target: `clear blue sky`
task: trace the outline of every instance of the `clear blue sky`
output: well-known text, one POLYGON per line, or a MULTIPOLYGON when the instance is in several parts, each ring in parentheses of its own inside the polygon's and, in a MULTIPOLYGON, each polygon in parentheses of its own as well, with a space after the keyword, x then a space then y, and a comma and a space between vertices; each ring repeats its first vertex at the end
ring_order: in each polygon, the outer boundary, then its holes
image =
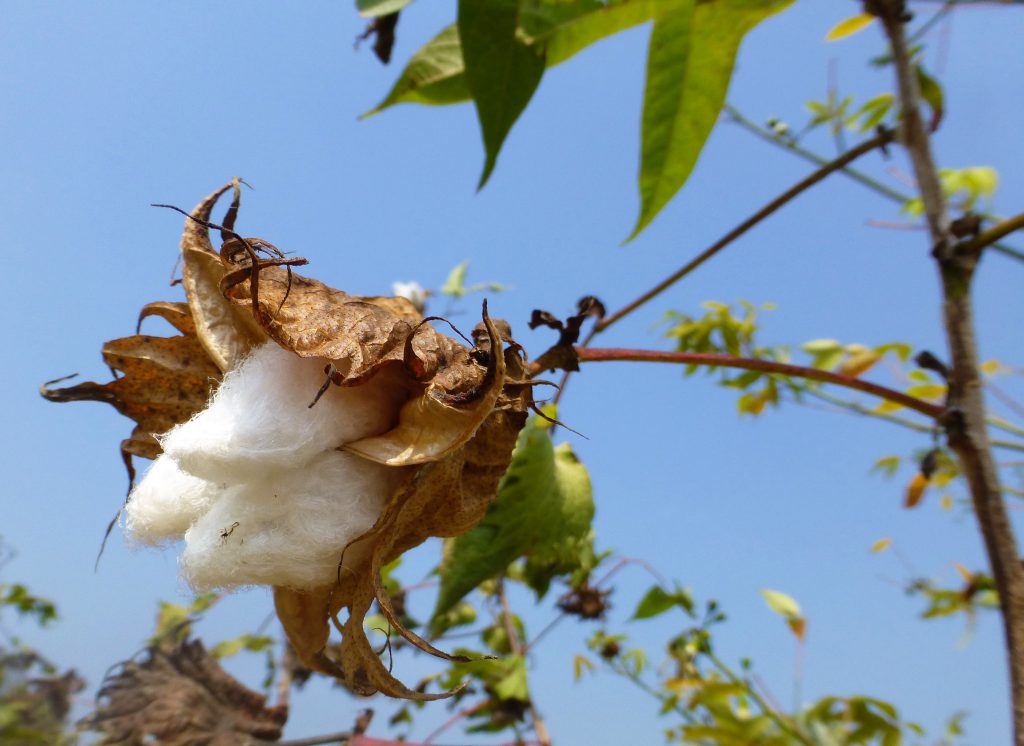
MULTIPOLYGON (((147 204, 166 201, 187 207, 235 174, 257 187, 245 194, 239 229, 311 259, 309 274, 355 294, 385 294, 395 279, 437 288, 453 265, 471 258, 470 281, 499 280, 511 288, 490 301, 535 356, 551 342, 551 333, 525 328, 533 307, 564 314, 588 292, 615 308, 640 293, 810 170, 806 164, 725 123, 716 130, 689 185, 640 238, 621 249, 638 209, 635 182, 646 27, 615 37, 550 72, 511 136, 488 187, 474 193, 483 159, 473 108, 398 107, 366 122, 355 119, 383 96, 412 51, 454 17, 454 3, 418 3, 402 16, 395 59, 388 69, 351 43, 363 26, 348 3, 9 3, 0 30, 0 225, 8 258, 2 471, 3 537, 19 554, 1 572, 59 601, 63 619, 42 633, 5 616, 3 626, 89 678, 92 693, 110 664, 134 654, 151 629, 157 599, 186 599, 173 551, 130 550, 116 534, 96 575, 92 562, 105 525, 121 501, 125 482, 117 447, 131 425, 107 406, 49 404, 35 394, 40 382, 74 371, 106 381, 100 343, 131 333, 141 304, 181 296, 168 285, 182 220, 147 204)), ((967 710, 968 744, 1006 743, 1009 719, 1000 630, 994 615, 983 616, 965 645, 963 619, 920 622, 921 602, 901 592, 908 573, 892 554, 870 555, 872 541, 891 536, 920 574, 956 585, 954 565, 985 566, 972 515, 962 506, 943 513, 934 497, 914 513, 899 508, 908 469, 892 482, 867 474, 875 459, 928 446, 928 440, 879 423, 790 405, 754 421, 736 416, 734 393, 667 367, 609 365, 583 371, 567 391, 561 416, 590 440, 573 440, 596 485, 598 542, 627 556, 642 557, 704 598, 717 597, 731 617, 719 634, 720 653, 730 661, 747 654, 780 700, 791 700, 793 648, 784 624, 765 608, 758 589, 775 587, 798 598, 809 620, 802 695, 869 694, 896 702, 905 716, 936 730, 955 710, 967 710)), ((702 300, 777 302, 765 319, 764 341, 795 344, 821 336, 871 344, 895 340, 942 352, 937 285, 923 233, 865 226, 867 219, 900 221, 896 207, 840 176, 832 178, 603 338, 607 345, 667 347, 656 324, 668 308, 697 313, 702 300)), ((1017 9, 967 8, 935 34, 928 59, 947 85, 948 117, 935 143, 943 166, 995 165, 1002 175, 996 210, 1012 215, 1024 201, 1020 132, 1023 16, 1017 9)), ((824 44, 824 33, 858 4, 801 1, 751 34, 742 50, 730 99, 752 118, 806 122, 805 101, 824 96, 830 63, 842 90, 862 100, 891 88, 887 73, 864 64, 883 47, 873 28, 841 44, 824 44)), ((573 683, 570 661, 592 629, 564 623, 532 660, 534 694, 558 744, 660 743, 662 727, 655 703, 608 674, 573 683)), ((1020 365, 1024 264, 987 256, 977 280, 982 356, 1020 365)), ((361 702, 319 684, 295 700, 288 737, 348 728, 361 702)), ((223 602, 200 627, 211 642, 259 626, 270 610, 269 594, 256 589, 223 602)), ((658 660, 670 623, 625 624, 649 578, 622 574, 609 627, 626 627, 658 660)), ((866 158, 863 167, 898 188, 907 163, 866 158)), ((421 714, 413 738, 423 738, 447 713, 439 704, 421 714)), ((402 579, 416 581, 438 547, 427 544, 402 579)), ((406 679, 441 668, 430 660, 401 661, 406 679)), ((554 613, 547 606, 526 615, 534 632, 554 613)), ((257 683, 259 661, 231 665, 257 683)))

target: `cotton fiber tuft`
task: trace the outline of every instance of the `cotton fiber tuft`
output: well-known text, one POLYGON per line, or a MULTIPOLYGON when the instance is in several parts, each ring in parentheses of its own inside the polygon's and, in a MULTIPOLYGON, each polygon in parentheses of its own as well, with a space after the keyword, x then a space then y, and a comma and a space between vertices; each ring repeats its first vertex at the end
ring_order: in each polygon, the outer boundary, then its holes
POLYGON ((303 465, 322 452, 347 442, 386 431, 392 424, 402 395, 383 375, 357 387, 330 387, 314 407, 308 406, 325 379, 323 360, 302 358, 270 342, 254 351, 239 367, 228 373, 207 408, 185 423, 171 430, 161 441, 164 452, 180 464, 185 471, 213 481, 235 482, 263 478, 285 468, 303 465))
POLYGON ((406 390, 386 373, 356 387, 331 386, 313 408, 308 406, 324 381, 325 360, 303 359, 271 342, 258 349, 226 376, 207 408, 160 439, 164 451, 132 492, 126 509, 128 531, 134 539, 150 544, 184 538, 187 545, 180 562, 183 575, 196 591, 262 584, 308 590, 334 581, 345 546, 371 528, 407 470, 383 465, 335 449, 344 443, 384 432, 394 424, 406 390))
POLYGON ((347 453, 327 451, 305 466, 285 471, 269 479, 232 487, 185 535, 187 546, 181 561, 184 577, 196 591, 260 584, 308 589, 334 581, 344 546, 370 529, 399 479, 402 470, 383 466, 347 453))
POLYGON ((170 457, 161 454, 151 465, 142 479, 131 492, 125 511, 127 529, 134 538, 143 543, 156 544, 180 539, 185 531, 213 504, 224 491, 224 486, 184 473, 170 457))

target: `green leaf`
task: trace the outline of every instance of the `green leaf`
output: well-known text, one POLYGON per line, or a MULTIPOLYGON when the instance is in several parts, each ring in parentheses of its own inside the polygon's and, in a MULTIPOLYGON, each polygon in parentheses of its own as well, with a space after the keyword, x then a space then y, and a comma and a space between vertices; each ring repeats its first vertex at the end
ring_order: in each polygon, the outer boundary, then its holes
POLYGON ((835 25, 826 35, 825 40, 831 42, 841 39, 856 33, 871 24, 876 19, 871 13, 862 13, 857 15, 847 18, 835 25))
POLYGON ((470 96, 465 79, 461 45, 457 27, 451 24, 415 53, 386 97, 373 109, 363 114, 361 118, 366 118, 398 103, 418 103, 432 105, 452 104, 468 100, 470 96))
POLYGON ((530 100, 541 79, 545 66, 544 51, 528 45, 517 36, 518 0, 460 0, 458 7, 458 30, 461 41, 467 86, 475 102, 486 152, 485 164, 477 189, 484 187, 493 170, 502 145, 511 128, 530 100))
POLYGON ((798 619, 802 616, 800 608, 798 604, 793 598, 786 594, 781 592, 767 589, 762 589, 761 593, 770 610, 788 619, 798 619))
POLYGON ((724 104, 737 51, 745 34, 762 20, 788 6, 793 0, 719 0, 698 4, 693 0, 664 3, 655 19, 649 46, 642 127, 641 160, 639 184, 641 207, 636 226, 627 241, 632 240, 645 228, 684 184, 692 171, 724 104))
POLYGON ((548 67, 559 64, 597 41, 651 20, 659 7, 676 0, 611 0, 606 3, 599 0, 522 0, 520 12, 520 29, 532 43, 545 44, 548 67))
POLYGON ((360 15, 364 17, 376 17, 397 12, 410 4, 413 0, 356 0, 356 6, 360 15))
POLYGON ((524 656, 511 656, 504 661, 509 670, 494 686, 495 693, 501 700, 515 700, 526 702, 530 700, 525 661, 524 656))
POLYGON ((465 281, 469 263, 468 261, 464 261, 455 267, 449 274, 440 291, 442 294, 459 298, 466 294, 465 285, 465 281))
POLYGON ((693 600, 685 590, 677 587, 673 593, 666 592, 661 586, 655 585, 650 588, 639 603, 631 619, 637 620, 655 617, 677 606, 683 609, 689 616, 693 616, 693 600))
POLYGON ((440 570, 440 587, 432 625, 479 584, 504 572, 507 566, 522 556, 568 559, 580 556, 580 545, 589 540, 594 509, 590 480, 585 467, 578 461, 568 444, 554 446, 547 430, 534 418, 521 432, 510 465, 499 486, 497 497, 480 524, 471 531, 448 542, 440 570))
POLYGON ((941 86, 936 79, 929 74, 921 65, 915 65, 915 71, 921 97, 928 105, 931 110, 932 115, 929 127, 932 132, 938 128, 944 114, 944 94, 941 86))
MULTIPOLYGON (((596 41, 650 20, 656 7, 667 0, 612 0, 606 4, 597 0, 570 0, 566 3, 549 0, 522 0, 520 8, 520 31, 527 42, 546 52, 546 66, 551 67, 564 61, 596 41)), ((389 94, 378 106, 363 116, 369 116, 395 104, 409 102, 433 105, 454 104, 471 99, 465 76, 460 39, 457 26, 451 25, 415 53, 389 94)))

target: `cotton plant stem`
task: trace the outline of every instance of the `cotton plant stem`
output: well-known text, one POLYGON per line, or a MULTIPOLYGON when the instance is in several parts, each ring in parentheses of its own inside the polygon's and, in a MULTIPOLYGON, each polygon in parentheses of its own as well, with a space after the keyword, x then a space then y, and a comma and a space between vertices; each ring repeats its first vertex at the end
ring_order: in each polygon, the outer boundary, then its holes
POLYGON ((774 373, 833 384, 864 392, 904 406, 934 419, 942 415, 944 411, 942 407, 895 390, 857 378, 824 370, 754 358, 746 358, 716 353, 697 353, 615 348, 594 348, 576 347, 580 362, 604 362, 617 361, 650 362, 721 367, 774 373))
MULTIPOLYGON (((501 616, 509 641, 510 648, 515 655, 524 656, 528 647, 520 638, 513 619, 505 589, 503 578, 498 585, 498 592, 501 608, 501 616)), ((536 707, 531 696, 528 704, 528 708, 537 740, 540 746, 551 746, 552 742, 546 723, 536 707)))
POLYGON ((949 411, 943 419, 950 447, 956 452, 966 478, 1000 600, 1010 674, 1014 737, 1016 746, 1024 746, 1024 568, 1003 496, 987 433, 982 378, 980 374, 970 289, 979 252, 967 249, 950 234, 946 204, 931 151, 928 133, 920 113, 920 95, 904 33, 907 12, 903 0, 865 0, 865 9, 879 17, 891 47, 902 114, 901 141, 910 156, 921 195, 943 292, 943 314, 951 364, 949 379, 949 411))
POLYGON ((859 144, 839 157, 827 163, 783 193, 731 230, 689 262, 664 280, 619 310, 600 320, 595 327, 595 332, 602 332, 627 315, 657 296, 706 262, 758 224, 813 186, 863 155, 883 147, 893 139, 891 133, 883 132, 859 144))

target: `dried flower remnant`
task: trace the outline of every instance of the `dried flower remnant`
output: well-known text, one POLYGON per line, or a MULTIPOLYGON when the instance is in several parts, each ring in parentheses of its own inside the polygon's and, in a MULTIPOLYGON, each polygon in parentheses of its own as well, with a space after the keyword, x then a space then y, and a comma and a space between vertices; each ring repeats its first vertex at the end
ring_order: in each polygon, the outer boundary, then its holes
POLYGON ((449 657, 399 624, 380 577, 381 567, 430 536, 455 536, 475 526, 492 500, 532 401, 522 348, 510 341, 507 324, 490 320, 485 307, 472 350, 435 330, 406 298, 352 296, 292 271, 306 260, 287 258, 266 240, 243 238, 232 230, 240 195, 237 179, 200 203, 187 220, 181 246, 187 304, 152 304, 146 308, 168 319, 183 336, 145 339, 145 349, 188 344, 194 353, 185 364, 145 368, 110 383, 44 390, 44 396, 59 401, 90 399, 108 401, 137 422, 136 433, 147 445, 126 452, 157 459, 132 493, 127 509, 127 528, 134 540, 155 545, 184 537, 182 573, 194 587, 202 589, 264 584, 275 588, 275 607, 302 664, 340 679, 355 691, 430 700, 450 695, 412 691, 391 676, 364 635, 363 619, 376 600, 394 628, 416 646, 441 657, 449 657), (205 373, 203 394, 186 396, 172 414, 156 421, 150 414, 153 391, 173 391, 198 377, 197 366, 205 373), (233 187, 234 199, 223 227, 208 223, 215 201, 233 187), (335 658, 325 653, 332 619, 343 635, 335 658), (217 253, 208 239, 208 227, 220 227, 224 245, 217 253), (348 619, 342 626, 337 615, 347 607, 348 619))

